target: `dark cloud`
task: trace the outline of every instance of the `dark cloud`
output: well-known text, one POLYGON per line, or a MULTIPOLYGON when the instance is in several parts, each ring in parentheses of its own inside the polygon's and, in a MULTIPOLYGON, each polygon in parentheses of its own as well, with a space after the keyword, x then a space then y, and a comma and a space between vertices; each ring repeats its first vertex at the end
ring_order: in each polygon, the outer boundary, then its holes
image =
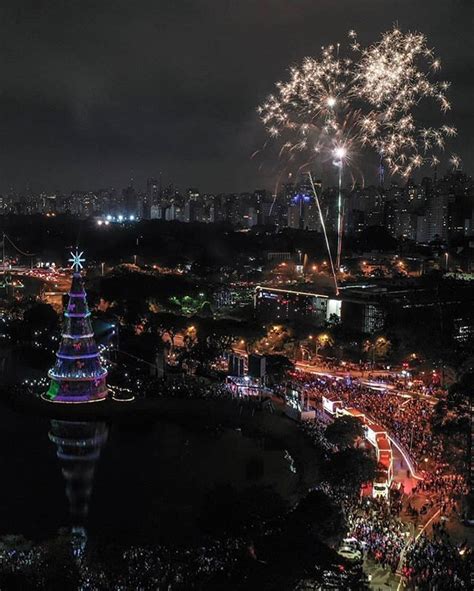
POLYGON ((12 185, 21 190, 28 182, 35 187, 90 188, 109 185, 123 186, 132 172, 138 180, 163 172, 164 178, 181 186, 198 185, 204 190, 245 190, 272 182, 249 157, 265 140, 254 109, 291 64, 319 51, 323 44, 345 39, 348 29, 356 28, 363 43, 372 42, 396 21, 401 28, 425 31, 443 62, 443 75, 452 81, 453 121, 461 131, 452 148, 461 154, 468 170, 472 170, 474 120, 472 112, 473 80, 473 8, 471 0, 181 0, 76 0, 38 1, 4 0, 0 9, 0 189, 12 185))

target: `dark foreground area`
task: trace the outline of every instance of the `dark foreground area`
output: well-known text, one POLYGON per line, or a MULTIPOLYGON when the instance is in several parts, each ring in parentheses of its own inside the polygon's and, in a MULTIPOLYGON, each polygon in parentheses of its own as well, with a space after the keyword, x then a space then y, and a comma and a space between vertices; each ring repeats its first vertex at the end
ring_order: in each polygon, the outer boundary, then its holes
POLYGON ((251 401, 162 398, 125 403, 111 402, 65 409, 27 396, 7 397, 1 414, 3 449, 14 443, 4 461, 5 482, 16 482, 14 489, 5 486, 2 491, 0 555, 0 588, 15 589, 129 589, 144 588, 200 589, 291 588, 304 577, 321 577, 341 560, 330 547, 343 533, 343 519, 337 506, 322 492, 307 493, 319 483, 319 456, 313 445, 295 424, 274 409, 264 411, 260 402, 251 401))

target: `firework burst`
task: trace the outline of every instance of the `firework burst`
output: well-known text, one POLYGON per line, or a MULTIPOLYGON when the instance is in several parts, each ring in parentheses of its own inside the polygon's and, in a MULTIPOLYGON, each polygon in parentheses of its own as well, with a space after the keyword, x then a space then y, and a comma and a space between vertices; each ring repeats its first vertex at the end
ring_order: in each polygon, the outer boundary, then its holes
POLYGON ((417 33, 404 33, 395 28, 382 36, 381 40, 366 49, 362 49, 353 30, 349 34, 354 59, 340 56, 340 45, 324 47, 319 58, 305 58, 301 66, 291 68, 289 81, 276 83, 277 91, 258 108, 261 119, 270 135, 280 143, 280 157, 294 163, 299 153, 305 155, 305 165, 332 158, 335 150, 344 146, 348 160, 370 148, 382 157, 390 173, 409 177, 417 167, 438 162, 437 153, 444 149, 446 139, 455 135, 457 131, 451 126, 427 127, 421 126, 415 115, 416 108, 423 99, 434 99, 443 113, 451 109, 446 94, 449 83, 432 81, 432 76, 440 67, 440 62, 428 47, 424 35, 417 33))
POLYGON ((447 125, 436 127, 425 127, 419 124, 414 114, 415 109, 424 99, 431 99, 437 102, 440 110, 445 114, 451 107, 446 95, 449 83, 432 81, 432 74, 440 69, 440 60, 434 56, 433 52, 427 45, 426 37, 419 33, 404 33, 395 28, 383 35, 380 41, 362 51, 354 32, 350 33, 354 51, 359 52, 360 58, 354 62, 354 82, 352 88, 355 98, 361 101, 369 110, 365 127, 366 133, 364 144, 376 149, 382 155, 391 172, 406 177, 410 176, 415 169, 438 160, 436 154, 444 149, 446 139, 455 135, 457 130, 447 125))
POLYGON ((280 142, 280 157, 290 162, 295 161, 302 152, 309 163, 317 159, 325 158, 329 159, 334 150, 342 146, 348 150, 360 132, 360 114, 354 111, 351 98, 353 81, 353 62, 349 59, 339 57, 339 47, 323 47, 320 58, 305 58, 301 66, 291 68, 289 81, 276 83, 277 92, 269 97, 257 110, 270 136, 280 142))

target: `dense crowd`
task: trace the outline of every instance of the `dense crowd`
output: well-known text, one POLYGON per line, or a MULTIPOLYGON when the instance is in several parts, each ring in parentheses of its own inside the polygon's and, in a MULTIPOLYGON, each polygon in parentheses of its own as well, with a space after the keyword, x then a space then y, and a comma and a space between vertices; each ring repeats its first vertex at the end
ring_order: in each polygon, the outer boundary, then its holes
POLYGON ((432 472, 426 473, 424 478, 417 486, 417 491, 428 493, 431 499, 440 507, 442 514, 448 514, 456 509, 456 500, 461 496, 467 494, 468 490, 467 484, 462 475, 458 474, 446 473, 447 465, 437 469, 432 472))
POLYGON ((419 470, 424 471, 424 483, 418 487, 431 496, 438 502, 447 504, 446 499, 454 499, 467 491, 463 477, 452 473, 446 462, 442 438, 432 431, 431 424, 433 405, 427 397, 407 397, 389 390, 374 390, 354 380, 342 378, 321 377, 308 374, 302 374, 296 378, 305 394, 317 402, 325 395, 333 399, 341 400, 346 407, 353 407, 365 413, 386 428, 390 435, 407 451, 419 470))
MULTIPOLYGON (((108 568, 101 560, 97 561, 93 556, 76 556, 76 560, 69 565, 77 577, 80 589, 92 591, 108 589, 186 589, 221 572, 230 572, 244 544, 243 539, 229 538, 200 547, 190 548, 183 550, 158 545, 151 547, 133 547, 122 553, 121 568, 108 568)), ((23 548, 15 544, 4 546, 0 543, 0 582, 3 575, 21 573, 27 580, 34 582, 35 588, 47 588, 48 570, 47 545, 23 544, 23 548)))
MULTIPOLYGON (((394 493, 390 505, 383 500, 366 497, 361 498, 357 491, 351 491, 344 487, 337 487, 325 482, 318 487, 333 499, 342 510, 347 524, 347 536, 358 540, 361 544, 365 554, 374 561, 395 572, 399 563, 402 550, 406 543, 407 529, 399 518, 401 507, 400 495, 394 493)), ((328 454, 338 449, 325 438, 325 425, 320 420, 303 422, 301 428, 306 435, 318 446, 328 454)))
POLYGON ((390 511, 388 504, 373 500, 360 504, 356 513, 351 518, 349 525, 349 535, 359 540, 368 556, 385 567, 395 572, 399 563, 400 557, 408 535, 408 531, 400 519, 390 511))
POLYGON ((466 590, 470 588, 471 571, 473 564, 467 559, 463 557, 463 549, 452 544, 442 522, 439 527, 435 527, 432 539, 422 535, 418 540, 411 543, 406 550, 403 570, 403 574, 410 589, 433 591, 442 591, 446 589, 453 591, 466 590))
POLYGON ((389 390, 383 390, 373 389, 356 381, 350 379, 310 376, 306 374, 303 379, 303 388, 309 396, 319 399, 326 394, 332 399, 339 399, 348 407, 352 407, 362 411, 386 427, 392 436, 411 453, 412 457, 419 463, 423 462, 428 456, 435 461, 440 461, 442 454, 442 445, 440 439, 432 433, 431 428, 432 404, 425 398, 413 398, 403 397, 389 390))
MULTIPOLYGON (((425 469, 423 477, 412 492, 426 496, 428 510, 434 507, 439 508, 442 518, 457 510, 456 500, 467 491, 465 481, 461 475, 454 474, 445 460, 442 440, 430 430, 433 407, 428 398, 403 396, 389 389, 373 389, 355 380, 308 374, 299 374, 293 378, 293 386, 314 403, 320 402, 323 395, 342 401, 345 407, 357 408, 385 427, 393 438, 408 451, 420 468, 425 469)), ((451 587, 455 591, 469 588, 469 563, 456 546, 452 544, 445 530, 444 522, 434 524, 432 540, 421 535, 416 541, 409 542, 407 528, 401 519, 402 503, 395 495, 390 504, 373 499, 361 498, 346 490, 323 483, 319 486, 342 508, 348 526, 347 535, 359 541, 366 556, 393 572, 397 570, 403 556, 403 575, 412 589, 436 591, 451 587)), ((143 580, 153 580, 157 588, 164 585, 183 585, 231 568, 236 555, 238 540, 217 542, 214 547, 194 549, 182 555, 173 556, 169 549, 132 548, 123 556, 128 568, 115 581, 105 580, 110 574, 84 563, 82 573, 85 588, 99 588, 110 584, 119 588, 140 587, 143 580)), ((231 399, 232 394, 225 385, 194 377, 176 377, 171 379, 154 381, 149 396, 178 398, 231 399)), ((328 456, 337 448, 326 439, 324 422, 317 420, 302 423, 301 428, 314 444, 328 456)), ((15 561, 22 560, 28 565, 44 559, 30 550, 16 555, 9 563, 14 568, 15 561)), ((408 502, 408 508, 418 515, 408 502)))
POLYGON ((122 564, 127 566, 119 572, 113 569, 105 569, 86 561, 82 562, 80 571, 82 582, 91 588, 138 589, 187 589, 221 572, 230 572, 235 564, 240 551, 244 544, 243 540, 233 538, 214 542, 210 545, 181 550, 161 546, 145 547, 139 546, 133 547, 123 553, 122 564))
MULTIPOLYGON (((454 473, 445 460, 442 439, 431 431, 433 407, 429 399, 404 396, 388 389, 376 390, 349 379, 303 374, 296 378, 296 386, 315 402, 319 402, 325 394, 332 400, 341 400, 344 406, 358 409, 385 427, 392 437, 407 450, 422 469, 423 479, 412 489, 412 495, 421 494, 426 497, 425 514, 435 507, 439 509, 442 521, 434 524, 432 541, 423 536, 407 545, 409 536, 406 526, 400 517, 402 508, 401 495, 397 502, 362 501, 352 498, 341 498, 341 492, 333 490, 326 484, 328 494, 332 494, 344 509, 348 525, 348 536, 356 538, 362 545, 365 555, 394 572, 403 563, 403 574, 411 589, 435 591, 451 588, 455 590, 469 588, 469 561, 472 555, 467 556, 452 544, 445 530, 445 520, 452 513, 457 511, 457 500, 468 491, 463 475, 454 473)), ((331 448, 324 435, 325 427, 324 423, 318 421, 303 428, 315 443, 330 453, 331 448)), ((407 516, 418 518, 420 513, 408 503, 407 516)))

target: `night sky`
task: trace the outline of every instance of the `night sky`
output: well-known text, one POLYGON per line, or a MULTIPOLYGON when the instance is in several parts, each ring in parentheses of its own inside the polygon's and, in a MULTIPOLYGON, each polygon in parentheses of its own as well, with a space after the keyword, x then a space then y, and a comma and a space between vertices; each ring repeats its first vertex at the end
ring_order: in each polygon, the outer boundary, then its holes
POLYGON ((272 180, 249 156, 264 143, 265 136, 255 110, 277 80, 286 77, 287 67, 308 55, 318 54, 321 45, 345 40, 348 29, 356 29, 363 44, 373 42, 395 22, 402 29, 422 30, 443 62, 442 78, 453 82, 449 95, 454 108, 446 120, 459 128, 459 136, 448 146, 447 153, 455 151, 463 158, 465 170, 473 174, 474 136, 473 98, 474 94, 474 3, 470 0, 72 0, 41 1, 3 0, 0 9, 1 78, 0 83, 0 190, 5 191, 11 186, 22 192, 28 183, 34 190, 57 189, 64 191, 112 186, 123 188, 132 174, 138 187, 143 187, 147 177, 163 173, 164 184, 173 181, 181 188, 196 186, 203 191, 242 191, 264 186, 271 188, 272 180))

